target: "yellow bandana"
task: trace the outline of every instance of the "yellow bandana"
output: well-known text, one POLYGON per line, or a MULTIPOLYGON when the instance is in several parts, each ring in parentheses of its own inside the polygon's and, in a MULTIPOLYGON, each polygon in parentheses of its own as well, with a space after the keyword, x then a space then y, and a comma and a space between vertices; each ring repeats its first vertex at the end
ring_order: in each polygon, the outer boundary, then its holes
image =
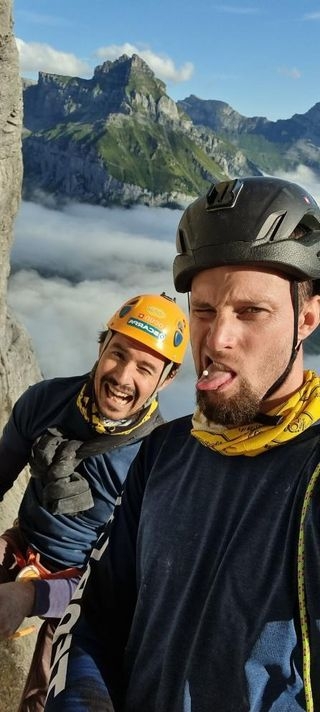
POLYGON ((93 392, 93 388, 91 380, 85 383, 78 395, 77 400, 77 406, 85 420, 90 423, 96 432, 101 434, 112 433, 114 435, 127 435, 150 419, 150 418, 158 406, 156 397, 145 410, 142 417, 140 415, 135 422, 124 427, 117 427, 116 424, 113 428, 105 425, 101 417, 94 401, 93 392))
POLYGON ((207 420, 197 407, 192 420, 193 428, 190 433, 204 445, 222 454, 229 455, 240 455, 255 456, 271 448, 282 444, 298 435, 320 419, 320 378, 314 371, 305 371, 303 385, 284 403, 269 411, 267 415, 275 415, 282 416, 281 422, 274 426, 262 425, 258 423, 254 423, 236 428, 221 428, 207 420))

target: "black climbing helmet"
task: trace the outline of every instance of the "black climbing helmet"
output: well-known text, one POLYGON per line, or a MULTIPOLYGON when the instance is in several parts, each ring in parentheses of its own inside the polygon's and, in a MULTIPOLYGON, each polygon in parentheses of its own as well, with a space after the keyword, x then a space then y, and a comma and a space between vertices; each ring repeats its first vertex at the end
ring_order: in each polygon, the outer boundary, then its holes
MULTIPOLYGON (((178 254, 175 258, 173 268, 175 288, 179 292, 190 291, 192 279, 198 273, 206 269, 231 264, 260 265, 287 274, 297 281, 311 280, 315 281, 320 279, 320 209, 312 196, 302 187, 292 182, 274 177, 249 177, 212 184, 206 195, 196 200, 184 211, 178 227, 176 245, 178 254)), ((314 291, 319 294, 319 286, 316 282, 314 291)))

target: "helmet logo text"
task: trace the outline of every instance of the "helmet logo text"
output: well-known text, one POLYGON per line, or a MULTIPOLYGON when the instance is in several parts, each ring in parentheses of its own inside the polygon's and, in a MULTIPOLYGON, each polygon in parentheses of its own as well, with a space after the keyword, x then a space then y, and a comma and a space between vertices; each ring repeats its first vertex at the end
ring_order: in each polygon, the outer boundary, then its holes
POLYGON ((128 321, 128 325, 148 333, 148 334, 157 339, 164 340, 166 335, 161 331, 148 323, 139 319, 131 317, 128 321))

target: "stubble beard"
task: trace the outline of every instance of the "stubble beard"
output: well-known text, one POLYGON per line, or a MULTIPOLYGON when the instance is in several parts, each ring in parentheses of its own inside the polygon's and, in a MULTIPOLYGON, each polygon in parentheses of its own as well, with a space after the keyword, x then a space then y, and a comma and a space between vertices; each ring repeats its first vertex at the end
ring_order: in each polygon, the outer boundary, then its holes
POLYGON ((255 393, 246 381, 242 381, 239 394, 228 398, 222 393, 210 391, 197 390, 196 397, 197 404, 200 410, 208 421, 224 426, 228 426, 239 427, 256 421, 261 408, 261 396, 255 393))

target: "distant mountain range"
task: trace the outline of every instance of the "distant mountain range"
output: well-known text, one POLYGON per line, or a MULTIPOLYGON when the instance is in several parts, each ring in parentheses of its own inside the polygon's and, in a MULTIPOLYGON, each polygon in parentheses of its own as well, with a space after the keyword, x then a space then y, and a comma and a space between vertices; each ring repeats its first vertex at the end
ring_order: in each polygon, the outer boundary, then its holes
POLYGON ((263 117, 256 117, 246 118, 232 109, 227 103, 213 100, 201 100, 193 95, 178 103, 179 107, 185 111, 192 120, 195 125, 202 125, 214 131, 219 137, 229 141, 244 153, 248 161, 255 165, 258 170, 271 174, 275 174, 279 171, 292 171, 302 164, 311 168, 316 174, 320 175, 320 102, 303 115, 296 114, 289 119, 284 120, 270 121, 263 117))
POLYGON ((24 165, 24 196, 28 198, 47 193, 62 201, 67 198, 103 205, 140 203, 154 205, 182 206, 204 190, 212 180, 239 175, 255 175, 292 170, 303 163, 320 175, 320 102, 303 115, 296 114, 290 119, 272 122, 263 117, 246 118, 222 101, 200 99, 193 95, 176 103, 167 95, 165 84, 157 78, 146 63, 137 54, 130 57, 124 55, 114 62, 109 61, 96 68, 91 79, 40 73, 37 83, 24 81, 24 124, 23 143, 24 165))
MULTIPOLYGON (((212 180, 235 176, 275 174, 280 170, 292 171, 302 164, 311 168, 320 179, 320 102, 303 115, 296 114, 290 119, 271 122, 263 117, 246 118, 222 101, 200 99, 193 95, 176 103, 167 95, 165 86, 138 55, 125 56, 97 67, 89 80, 40 72, 37 83, 23 81, 24 113, 23 150, 24 162, 23 196, 27 199, 44 200, 47 195, 54 197, 58 204, 68 199, 95 204, 128 206, 138 204, 158 206, 181 207, 205 190, 212 180)), ((320 337, 318 333, 309 341, 308 350, 312 353, 320 353, 320 337)))

